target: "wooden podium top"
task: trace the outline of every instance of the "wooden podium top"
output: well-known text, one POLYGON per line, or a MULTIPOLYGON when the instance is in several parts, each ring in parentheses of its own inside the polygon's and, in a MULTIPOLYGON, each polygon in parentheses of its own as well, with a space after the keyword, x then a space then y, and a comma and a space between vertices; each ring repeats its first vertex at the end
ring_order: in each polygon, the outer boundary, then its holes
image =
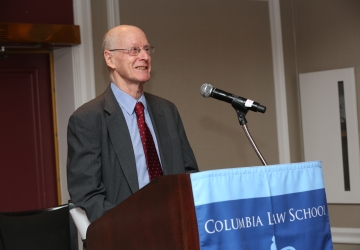
POLYGON ((199 237, 192 191, 191 183, 189 174, 181 174, 177 175, 172 175, 162 176, 153 181, 92 223, 87 230, 87 249, 92 250, 133 249, 166 249, 193 250, 199 249, 199 237))

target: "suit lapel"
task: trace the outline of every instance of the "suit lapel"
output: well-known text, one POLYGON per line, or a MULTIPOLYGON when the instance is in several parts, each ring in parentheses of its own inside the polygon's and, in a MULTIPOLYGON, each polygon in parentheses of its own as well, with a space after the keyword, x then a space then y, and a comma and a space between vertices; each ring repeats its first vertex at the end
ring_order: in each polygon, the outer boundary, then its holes
POLYGON ((122 111, 110 87, 104 92, 105 104, 104 109, 107 113, 106 121, 109 133, 110 138, 121 167, 123 171, 129 185, 133 193, 139 190, 138 180, 135 159, 130 136, 124 116, 122 111))
POLYGON ((150 116, 157 140, 160 153, 161 162, 164 174, 164 175, 168 175, 173 173, 172 169, 171 148, 168 131, 165 117, 163 111, 158 103, 157 105, 156 99, 146 93, 145 94, 150 116))

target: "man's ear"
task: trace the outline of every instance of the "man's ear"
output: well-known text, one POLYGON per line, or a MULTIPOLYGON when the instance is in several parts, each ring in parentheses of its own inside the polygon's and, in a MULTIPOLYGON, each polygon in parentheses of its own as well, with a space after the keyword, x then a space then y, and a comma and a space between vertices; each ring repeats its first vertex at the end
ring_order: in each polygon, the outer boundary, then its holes
POLYGON ((113 56, 110 51, 106 50, 104 52, 104 58, 107 65, 109 67, 113 69, 115 68, 115 66, 113 62, 113 56))

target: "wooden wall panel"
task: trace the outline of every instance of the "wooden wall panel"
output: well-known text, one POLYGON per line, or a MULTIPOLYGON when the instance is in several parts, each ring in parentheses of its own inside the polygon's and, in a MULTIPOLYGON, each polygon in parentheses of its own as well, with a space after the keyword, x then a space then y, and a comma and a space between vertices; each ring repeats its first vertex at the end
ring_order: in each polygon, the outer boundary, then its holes
POLYGON ((0 60, 0 112, 1 116, 0 131, 0 211, 16 211, 48 207, 57 205, 56 174, 52 106, 49 62, 49 54, 12 54, 6 59, 0 60))
POLYGON ((5 0, 0 2, 0 22, 28 23, 56 24, 74 24, 73 5, 73 0, 50 0, 46 1, 36 0, 13 0, 9 1, 5 0))

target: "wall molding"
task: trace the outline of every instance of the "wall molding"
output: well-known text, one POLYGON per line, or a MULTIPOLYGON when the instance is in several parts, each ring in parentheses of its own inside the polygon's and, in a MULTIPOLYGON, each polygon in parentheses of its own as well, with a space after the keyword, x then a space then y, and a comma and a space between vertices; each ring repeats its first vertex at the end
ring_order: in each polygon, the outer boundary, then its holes
POLYGON ((290 154, 289 134, 288 127, 288 121, 286 91, 284 67, 283 51, 282 36, 281 24, 280 7, 279 0, 269 0, 269 7, 271 35, 272 50, 273 64, 274 78, 275 98, 276 112, 277 126, 278 142, 279 156, 279 163, 291 163, 290 154))
POLYGON ((64 48, 53 50, 54 68, 54 80, 55 90, 57 125, 58 149, 59 172, 60 178, 61 204, 67 203, 70 198, 67 187, 67 176, 66 172, 67 154, 67 123, 70 116, 75 111, 74 98, 74 83, 72 59, 73 56, 71 47, 66 47, 64 48))
POLYGON ((360 244, 360 228, 345 228, 331 227, 332 239, 333 243, 353 244, 360 244))
POLYGON ((66 137, 67 129, 67 123, 70 116, 79 106, 95 97, 95 84, 93 54, 91 15, 91 8, 90 1, 82 0, 73 0, 74 20, 74 24, 80 25, 81 44, 79 45, 54 50, 54 75, 56 102, 57 123, 58 131, 59 162, 60 170, 60 183, 61 199, 62 203, 67 203, 69 196, 67 188, 66 168, 67 156, 67 141, 66 137))
POLYGON ((108 0, 106 1, 107 7, 107 14, 108 26, 108 30, 109 30, 119 25, 120 25, 120 7, 119 0, 108 0))
POLYGON ((74 90, 75 109, 82 105, 84 103, 94 98, 95 96, 95 81, 94 68, 93 45, 91 11, 91 2, 82 0, 74 0, 73 4, 74 12, 74 23, 80 26, 81 44, 77 46, 72 46, 73 60, 74 90))

